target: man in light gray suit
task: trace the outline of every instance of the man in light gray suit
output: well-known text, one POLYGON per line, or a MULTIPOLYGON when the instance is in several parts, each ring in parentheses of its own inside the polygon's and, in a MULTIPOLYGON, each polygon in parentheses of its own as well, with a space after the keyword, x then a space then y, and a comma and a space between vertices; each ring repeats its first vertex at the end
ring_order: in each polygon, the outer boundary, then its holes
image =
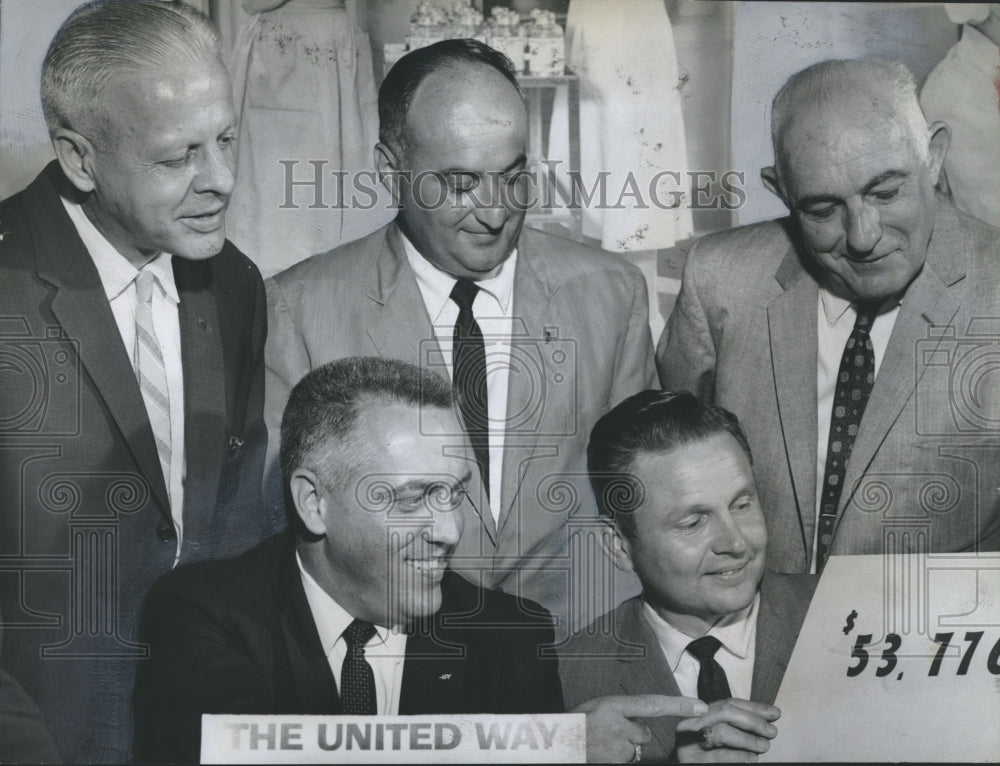
POLYGON ((755 471, 770 532, 769 567, 786 572, 820 571, 828 555, 997 549, 1000 541, 1000 398, 996 361, 1000 322, 1000 232, 958 211, 934 189, 949 143, 949 128, 941 123, 928 125, 919 108, 912 76, 900 63, 864 60, 823 62, 793 76, 775 98, 771 123, 776 165, 762 170, 764 183, 789 206, 791 218, 746 226, 700 239, 688 257, 680 296, 657 349, 658 370, 664 388, 685 388, 736 413, 745 427, 757 462, 755 471))
POLYGON ((694 718, 660 717, 633 721, 634 760, 745 760, 768 749, 780 711, 772 706, 818 579, 814 576, 765 572, 767 530, 753 475, 751 450, 735 416, 720 407, 704 404, 691 394, 648 390, 628 398, 596 423, 588 449, 588 467, 599 506, 609 528, 605 542, 616 565, 637 574, 644 591, 574 636, 560 651, 560 672, 567 707, 599 696, 656 694, 697 696, 709 705, 707 713, 694 718))
POLYGON ((633 577, 608 582, 615 569, 586 534, 595 532, 596 512, 587 481, 584 454, 587 435, 597 418, 620 400, 656 382, 645 283, 637 269, 613 255, 523 227, 526 202, 533 196, 526 170, 527 115, 517 81, 505 56, 472 40, 450 40, 411 52, 394 66, 379 89, 381 141, 376 147, 377 166, 401 204, 396 220, 364 238, 297 264, 268 282, 269 323, 265 418, 275 445, 279 418, 291 387, 309 370, 339 358, 363 354, 400 359, 453 378, 478 464, 463 536, 453 559, 454 567, 489 586, 538 601, 561 619, 556 630, 565 638, 567 619, 583 625, 638 589, 633 577), (461 384, 456 339, 480 337, 480 371, 463 379, 484 384, 472 393, 461 384), (478 405, 482 411, 471 414, 463 405, 478 405))

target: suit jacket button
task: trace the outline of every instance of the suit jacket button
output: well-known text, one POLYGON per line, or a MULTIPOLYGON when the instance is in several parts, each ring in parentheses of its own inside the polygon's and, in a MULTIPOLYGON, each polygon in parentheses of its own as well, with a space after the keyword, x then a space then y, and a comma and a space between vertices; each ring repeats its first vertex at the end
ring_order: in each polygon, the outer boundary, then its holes
POLYGON ((157 527, 156 533, 159 540, 163 542, 176 541, 176 534, 173 525, 169 525, 161 522, 157 527))
POLYGON ((228 450, 230 457, 235 457, 243 446, 244 442, 242 439, 236 436, 230 436, 228 443, 228 450))

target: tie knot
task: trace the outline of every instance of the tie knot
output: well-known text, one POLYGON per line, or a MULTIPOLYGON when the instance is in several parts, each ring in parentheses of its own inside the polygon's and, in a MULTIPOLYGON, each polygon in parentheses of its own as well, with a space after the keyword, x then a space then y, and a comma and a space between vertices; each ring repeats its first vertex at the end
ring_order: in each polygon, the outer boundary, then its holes
POLYGON ((871 326, 875 320, 878 312, 879 305, 867 303, 859 303, 856 307, 856 313, 855 330, 870 331, 871 326))
POLYGON ((707 635, 690 642, 686 650, 701 662, 711 660, 721 646, 721 642, 713 636, 707 635))
POLYGON ((349 648, 353 650, 357 647, 363 647, 376 634, 376 628, 372 623, 356 619, 344 630, 342 634, 349 648))
POLYGON ((145 269, 140 269, 136 277, 136 284, 137 298, 139 302, 148 303, 151 301, 156 278, 152 272, 145 269))
POLYGON ((480 288, 475 282, 466 278, 459 278, 451 291, 450 298, 458 305, 460 310, 465 311, 471 311, 474 300, 480 288))

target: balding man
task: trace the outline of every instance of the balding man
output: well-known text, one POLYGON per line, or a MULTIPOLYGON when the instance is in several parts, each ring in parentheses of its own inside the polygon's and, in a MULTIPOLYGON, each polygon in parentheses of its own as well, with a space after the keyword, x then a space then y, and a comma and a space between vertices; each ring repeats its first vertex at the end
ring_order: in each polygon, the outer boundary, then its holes
POLYGON ((527 113, 512 66, 502 54, 474 40, 448 40, 407 54, 388 73, 379 94, 381 140, 375 151, 377 167, 400 201, 397 219, 367 237, 298 264, 268 283, 269 323, 266 418, 275 447, 278 422, 290 389, 307 371, 329 361, 358 354, 397 358, 431 368, 453 381, 476 459, 473 505, 452 565, 494 587, 538 601, 562 619, 559 626, 565 636, 566 618, 581 624, 613 606, 636 582, 621 576, 618 595, 609 584, 613 567, 584 542, 572 557, 571 528, 585 527, 597 512, 586 480, 585 439, 595 420, 620 400, 648 386, 655 377, 644 280, 636 269, 616 257, 523 227, 526 205, 536 193, 526 172, 527 113))
POLYGON ((42 100, 56 158, 29 187, 0 205, 0 603, 4 624, 2 663, 37 703, 65 761, 122 762, 130 757, 130 698, 135 661, 147 653, 135 640, 137 609, 151 581, 177 563, 246 548, 284 523, 263 517, 259 498, 265 436, 262 416, 265 315, 263 283, 253 263, 225 241, 225 214, 233 182, 234 119, 229 79, 220 59, 219 39, 207 18, 182 3, 97 1, 77 9, 56 34, 43 64, 42 100))
POLYGON ((755 456, 755 473, 770 531, 769 566, 785 572, 820 571, 828 555, 995 549, 1000 543, 1000 394, 994 361, 1000 321, 1000 232, 958 211, 934 191, 948 146, 950 129, 940 122, 928 125, 919 107, 912 75, 900 63, 866 60, 823 62, 794 75, 776 96, 771 120, 776 165, 761 171, 765 184, 789 206, 791 217, 707 236, 690 251, 680 297, 658 346, 657 362, 664 388, 687 388, 735 413, 743 423, 755 456))

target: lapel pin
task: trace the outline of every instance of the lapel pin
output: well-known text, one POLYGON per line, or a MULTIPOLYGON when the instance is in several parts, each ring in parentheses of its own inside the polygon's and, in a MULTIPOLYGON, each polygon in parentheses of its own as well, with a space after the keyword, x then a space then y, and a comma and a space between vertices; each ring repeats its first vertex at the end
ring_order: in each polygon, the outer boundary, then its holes
POLYGON ((203 318, 199 317, 197 321, 198 325, 203 331, 207 331, 210 329, 208 324, 203 318))

